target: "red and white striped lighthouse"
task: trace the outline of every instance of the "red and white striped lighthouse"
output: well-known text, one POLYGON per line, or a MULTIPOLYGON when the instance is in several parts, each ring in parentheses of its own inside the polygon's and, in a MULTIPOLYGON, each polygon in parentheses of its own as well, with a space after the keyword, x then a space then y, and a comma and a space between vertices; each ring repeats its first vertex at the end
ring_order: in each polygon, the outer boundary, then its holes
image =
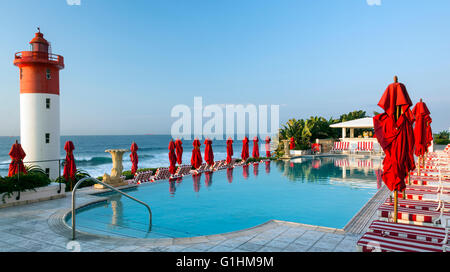
MULTIPOLYGON (((20 68, 20 133, 22 146, 27 155, 26 162, 36 161, 58 160, 60 156, 60 101, 59 70, 64 69, 64 60, 62 56, 51 54, 50 45, 40 30, 30 42, 31 47, 31 51, 23 51, 15 54, 14 65, 20 68)), ((41 166, 53 180, 59 176, 59 165, 58 161, 40 162, 30 164, 41 166)))

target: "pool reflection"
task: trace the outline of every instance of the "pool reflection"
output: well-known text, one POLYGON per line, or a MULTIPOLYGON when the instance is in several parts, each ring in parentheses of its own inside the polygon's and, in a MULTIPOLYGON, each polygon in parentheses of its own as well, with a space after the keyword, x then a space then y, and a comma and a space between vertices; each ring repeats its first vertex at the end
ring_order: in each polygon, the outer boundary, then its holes
POLYGON ((121 199, 122 197, 122 195, 118 194, 120 195, 114 195, 110 197, 109 202, 111 206, 112 211, 111 224, 113 226, 122 225, 124 224, 123 215, 123 204, 121 199))
POLYGON ((206 187, 210 187, 212 184, 212 180, 213 172, 209 171, 208 171, 206 172, 205 173, 205 183, 206 187))
POLYGON ((268 175, 270 172, 270 161, 266 161, 265 164, 265 171, 268 175))
POLYGON ((243 175, 244 179, 248 179, 249 175, 249 167, 247 164, 242 166, 243 170, 243 175))
POLYGON ((227 179, 229 183, 232 183, 233 179, 233 169, 235 168, 230 167, 228 168, 227 169, 227 179))
MULTIPOLYGON (((274 161, 275 165, 290 181, 315 182, 321 182, 326 183, 330 181, 336 181, 343 182, 348 181, 365 183, 372 182, 377 174, 375 171, 381 167, 381 159, 375 158, 360 158, 348 157, 344 158, 340 157, 327 157, 317 158, 311 159, 302 158, 289 161, 274 161), (367 179, 367 177, 373 177, 373 179, 367 179)), ((381 188, 381 183, 377 187, 381 188)))
POLYGON ((259 163, 253 163, 253 172, 254 176, 258 176, 259 172, 259 163))
POLYGON ((201 172, 200 174, 192 175, 194 190, 195 192, 199 192, 200 188, 200 186, 201 172))

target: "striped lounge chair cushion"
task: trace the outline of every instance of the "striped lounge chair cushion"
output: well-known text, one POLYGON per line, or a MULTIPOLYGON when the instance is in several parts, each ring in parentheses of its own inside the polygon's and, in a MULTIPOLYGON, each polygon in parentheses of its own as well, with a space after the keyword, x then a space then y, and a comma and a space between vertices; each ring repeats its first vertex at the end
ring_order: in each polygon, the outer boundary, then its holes
MULTIPOLYGON (((414 224, 419 225, 429 225, 433 227, 434 223, 432 223, 440 217, 441 212, 428 210, 424 210, 412 209, 399 206, 398 209, 398 221, 402 223, 414 224)), ((377 212, 380 220, 387 221, 391 220, 393 217, 394 205, 387 205, 383 204, 378 208, 377 212)), ((450 216, 450 212, 443 212, 443 215, 450 216)))
POLYGON ((366 233, 358 240, 357 245, 361 251, 366 252, 380 251, 385 252, 442 252, 443 248, 442 244, 425 241, 414 240, 410 239, 386 235, 370 231, 366 233))
POLYGON ((376 220, 369 226, 369 230, 375 233, 396 237, 421 241, 436 243, 442 243, 445 239, 446 235, 445 228, 439 227, 421 226, 406 224, 387 222, 376 220))

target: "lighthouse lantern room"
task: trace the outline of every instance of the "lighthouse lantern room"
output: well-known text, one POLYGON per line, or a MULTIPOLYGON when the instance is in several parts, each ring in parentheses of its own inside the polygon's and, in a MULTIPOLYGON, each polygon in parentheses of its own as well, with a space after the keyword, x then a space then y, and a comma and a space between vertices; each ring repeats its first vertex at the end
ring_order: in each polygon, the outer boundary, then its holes
POLYGON ((59 161, 60 157, 60 104, 59 70, 64 69, 64 60, 62 56, 51 54, 50 50, 50 45, 38 28, 38 33, 35 33, 35 37, 30 41, 31 51, 23 51, 15 54, 14 65, 20 69, 20 135, 22 147, 27 155, 26 162, 30 165, 35 165, 39 166, 46 171, 50 178, 54 179, 58 177, 60 173, 59 161))

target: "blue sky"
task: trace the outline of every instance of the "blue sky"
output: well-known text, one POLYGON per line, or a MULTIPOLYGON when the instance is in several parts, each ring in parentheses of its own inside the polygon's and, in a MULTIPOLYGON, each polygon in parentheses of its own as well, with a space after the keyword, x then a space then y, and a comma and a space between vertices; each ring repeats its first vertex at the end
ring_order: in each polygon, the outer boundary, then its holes
POLYGON ((202 96, 204 104, 280 104, 280 122, 284 122, 291 118, 307 118, 312 115, 335 116, 360 108, 371 114, 374 110, 381 111, 376 105, 385 89, 396 73, 405 84, 414 103, 423 98, 432 113, 434 132, 449 128, 450 82, 450 1, 381 0, 381 5, 368 5, 366 0, 282 0, 278 1, 258 0, 170 0, 164 1, 82 0, 79 6, 68 5, 65 0, 15 0, 1 1, 0 16, 0 99, 0 135, 19 135, 19 91, 18 68, 12 65, 14 52, 26 50, 38 26, 52 44, 53 52, 65 56, 66 67, 61 73, 61 131, 63 135, 169 133, 173 119, 169 116, 173 106, 179 104, 193 105, 193 96, 202 96))

